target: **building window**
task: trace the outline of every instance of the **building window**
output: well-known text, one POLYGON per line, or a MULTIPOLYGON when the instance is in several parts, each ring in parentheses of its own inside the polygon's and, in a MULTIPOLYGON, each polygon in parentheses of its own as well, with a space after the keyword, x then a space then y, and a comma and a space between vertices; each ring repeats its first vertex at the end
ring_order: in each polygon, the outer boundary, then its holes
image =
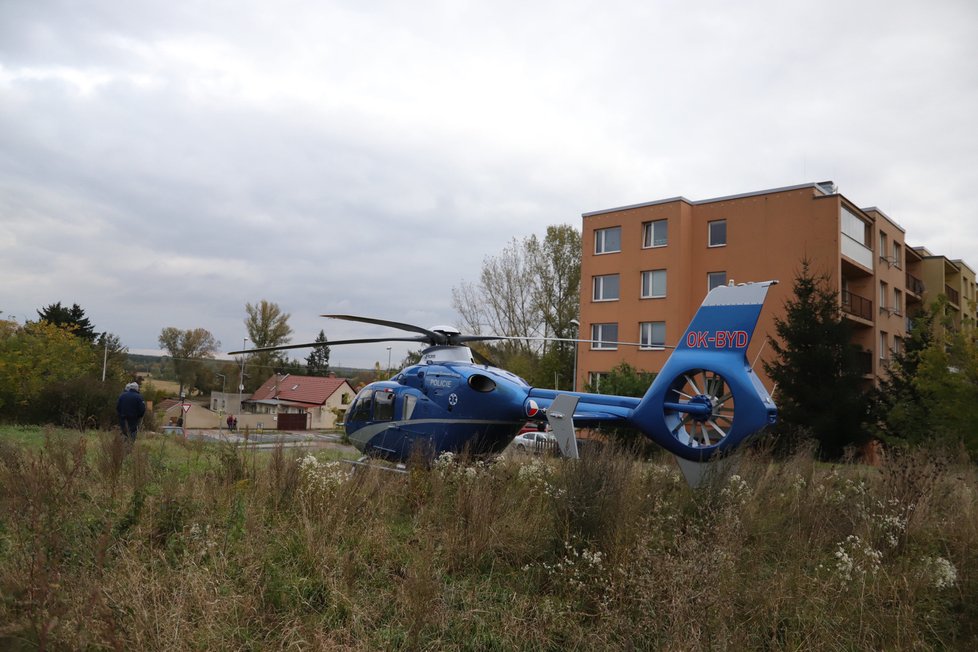
POLYGON ((860 244, 870 248, 870 225, 843 206, 841 219, 842 223, 841 227, 842 233, 848 236, 860 244))
POLYGON ((607 379, 608 373, 606 372, 588 372, 588 382, 589 390, 594 393, 599 393, 602 380, 607 379))
POLYGON ((621 227, 610 227, 612 228, 598 229, 595 232, 595 254, 601 254, 617 252, 621 252, 621 227))
POLYGON ((879 359, 884 361, 887 357, 888 345, 888 336, 886 332, 880 330, 879 355, 879 359))
POLYGON ((668 245, 668 221, 665 219, 643 223, 643 248, 662 247, 668 245))
POLYGON ((879 287, 879 307, 881 311, 886 310, 888 301, 888 284, 880 280, 879 287))
POLYGON ((667 279, 666 270, 662 269, 642 272, 642 277, 641 298, 662 298, 666 296, 666 285, 667 279))
POLYGON ((600 324, 592 324, 591 333, 591 349, 600 350, 617 350, 618 332, 618 323, 602 323, 600 324))
POLYGON ((898 336, 894 336, 893 341, 893 354, 901 354, 903 351, 903 338, 898 336))
POLYGON ((892 250, 893 252, 893 263, 896 267, 901 268, 902 266, 902 244, 894 241, 892 250))
POLYGON ((893 312, 898 315, 903 315, 903 298, 901 290, 894 288, 894 293, 893 312))
POLYGON ((886 233, 880 230, 879 235, 878 250, 880 259, 887 260, 888 253, 888 242, 886 233))
POLYGON ((712 247, 725 246, 727 243, 727 239, 726 220, 717 220, 708 223, 708 234, 709 246, 712 247))
POLYGON ((593 277, 593 301, 610 301, 619 299, 619 274, 613 274, 611 275, 603 275, 593 277))
POLYGON ((646 349, 665 346, 665 321, 658 321, 656 322, 644 322, 640 323, 640 348, 646 349))
POLYGON ((717 272, 708 272, 708 292, 717 287, 723 285, 725 285, 727 280, 725 271, 721 271, 717 272))

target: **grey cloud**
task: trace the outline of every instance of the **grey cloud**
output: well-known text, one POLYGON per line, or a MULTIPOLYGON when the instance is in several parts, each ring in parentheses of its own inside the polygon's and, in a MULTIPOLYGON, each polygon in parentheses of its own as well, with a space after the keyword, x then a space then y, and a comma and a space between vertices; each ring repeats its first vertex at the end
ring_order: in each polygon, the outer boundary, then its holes
MULTIPOLYGON (((450 292, 463 279, 477 279, 480 262, 510 241, 557 223, 579 224, 581 212, 674 196, 701 198, 831 178, 856 202, 877 205, 910 232, 910 242, 967 258, 978 246, 970 194, 978 164, 978 134, 971 124, 978 107, 974 3, 892 3, 878 10, 836 1, 813 8, 775 3, 499 3, 458 6, 370 2, 288 4, 204 2, 178 7, 156 2, 15 2, 0 3, 0 275, 6 280, 0 310, 22 316, 54 301, 75 302, 132 348, 154 348, 162 326, 206 327, 231 350, 243 335, 244 303, 269 298, 291 313, 296 340, 312 339, 322 327, 332 339, 364 334, 357 325, 325 322, 315 315, 333 310, 430 323, 453 321, 450 292)), ((368 347, 341 356, 368 365, 387 351, 368 347)))

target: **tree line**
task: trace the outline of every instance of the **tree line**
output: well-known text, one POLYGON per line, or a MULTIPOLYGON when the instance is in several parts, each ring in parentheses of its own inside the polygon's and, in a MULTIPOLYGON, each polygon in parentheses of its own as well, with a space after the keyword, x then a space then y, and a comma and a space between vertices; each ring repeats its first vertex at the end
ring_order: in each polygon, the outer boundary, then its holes
MULTIPOLYGON (((894 351, 883 379, 876 388, 865 378, 852 331, 826 274, 816 272, 804 259, 793 283, 792 293, 775 322, 776 335, 768 339, 774 356, 765 366, 781 416, 773 431, 778 447, 789 451, 805 440, 814 440, 823 459, 837 459, 875 438, 897 447, 930 444, 962 447, 974 456, 978 449, 978 351, 973 330, 956 330, 944 295, 913 319, 913 328, 900 350, 894 351)), ((549 226, 544 237, 514 238, 498 255, 485 257, 478 280, 464 280, 452 290, 452 301, 464 333, 527 336, 531 338, 474 343, 473 348, 499 366, 516 373, 535 386, 569 389, 573 382, 573 344, 544 338, 576 338, 580 289, 581 235, 573 226, 549 226)), ((110 408, 121 385, 133 376, 118 336, 97 330, 77 304, 68 307, 56 302, 37 311, 39 319, 22 324, 0 317, 0 419, 81 426, 114 421, 110 408)), ((291 359, 282 351, 250 353, 241 361, 216 359, 220 344, 206 328, 183 329, 163 327, 158 340, 183 391, 190 395, 223 388, 234 393, 241 381, 250 394, 273 373, 329 375, 330 348, 323 330, 305 359, 291 359)), ((290 315, 273 302, 246 303, 244 323, 251 349, 280 346, 291 341, 290 315)), ((601 392, 640 397, 656 374, 622 363, 603 378, 601 392)), ((379 364, 357 381, 366 382, 387 376, 379 364)), ((420 352, 411 352, 400 365, 416 363, 420 352)))

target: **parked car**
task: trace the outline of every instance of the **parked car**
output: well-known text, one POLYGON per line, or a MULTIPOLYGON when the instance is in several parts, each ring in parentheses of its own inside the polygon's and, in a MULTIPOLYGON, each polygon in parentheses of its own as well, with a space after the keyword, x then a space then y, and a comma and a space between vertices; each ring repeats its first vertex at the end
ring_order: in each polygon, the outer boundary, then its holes
POLYGON ((555 437, 549 431, 540 431, 534 426, 525 428, 514 438, 512 444, 519 452, 528 452, 538 454, 557 454, 559 450, 555 437))

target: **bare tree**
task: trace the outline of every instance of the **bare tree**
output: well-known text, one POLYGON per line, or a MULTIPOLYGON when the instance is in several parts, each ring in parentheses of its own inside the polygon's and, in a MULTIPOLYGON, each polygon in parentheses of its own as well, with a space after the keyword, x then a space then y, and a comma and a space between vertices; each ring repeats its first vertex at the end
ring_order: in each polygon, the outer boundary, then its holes
MULTIPOLYGON (((571 322, 577 317, 580 287, 581 236, 577 229, 568 225, 549 226, 542 242, 534 235, 521 240, 514 238, 500 254, 485 258, 478 283, 465 282, 452 290, 453 304, 461 319, 464 330, 474 334, 492 334, 536 337, 541 336, 576 337, 576 329, 571 322)), ((504 366, 521 366, 521 373, 529 376, 539 369, 541 381, 545 375, 552 382, 554 371, 563 379, 571 378, 573 363, 573 346, 546 347, 542 342, 526 341, 485 344, 485 348, 504 366)))
MULTIPOLYGON (((542 335, 544 324, 534 298, 534 284, 532 262, 529 257, 528 238, 521 241, 514 238, 501 253, 484 259, 479 283, 475 285, 463 282, 461 288, 453 288, 453 306, 461 317, 467 330, 475 334, 484 334, 535 336, 542 335)), ((536 344, 525 341, 513 341, 500 345, 502 349, 516 353, 530 353, 539 349, 536 344)))

